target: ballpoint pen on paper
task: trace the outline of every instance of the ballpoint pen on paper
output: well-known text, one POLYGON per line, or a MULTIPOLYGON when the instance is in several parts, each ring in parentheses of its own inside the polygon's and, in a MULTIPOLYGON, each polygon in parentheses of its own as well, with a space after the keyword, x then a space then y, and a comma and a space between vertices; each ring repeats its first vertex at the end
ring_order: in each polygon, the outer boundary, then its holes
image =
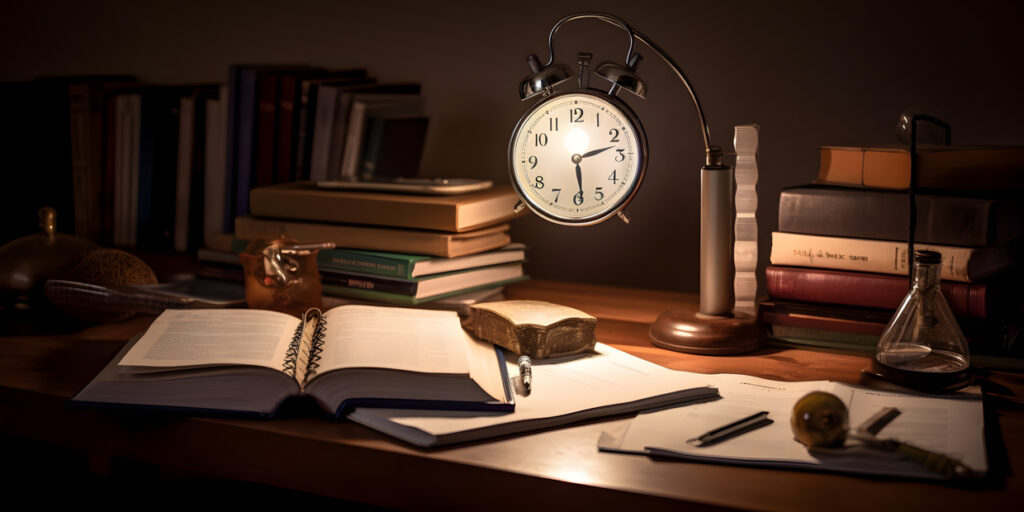
POLYGON ((747 432, 772 424, 773 420, 767 418, 768 411, 763 411, 752 415, 707 432, 695 438, 685 441, 689 444, 694 444, 697 446, 707 446, 721 442, 747 432))
POLYGON ((530 357, 526 355, 522 355, 518 360, 518 364, 520 379, 524 388, 528 393, 531 389, 532 385, 532 362, 530 357))

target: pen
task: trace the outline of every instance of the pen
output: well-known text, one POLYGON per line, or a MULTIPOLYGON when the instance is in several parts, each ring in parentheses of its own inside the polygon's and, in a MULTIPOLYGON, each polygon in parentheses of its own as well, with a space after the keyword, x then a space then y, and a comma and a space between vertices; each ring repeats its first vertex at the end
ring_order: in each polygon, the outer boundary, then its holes
POLYGON ((527 393, 531 390, 532 382, 532 362, 530 357, 526 355, 522 355, 518 360, 518 364, 520 379, 527 393))
POLYGON ((707 432, 698 437, 685 441, 689 444, 697 443, 698 446, 706 446, 714 444, 753 430, 772 424, 773 420, 767 418, 769 411, 763 411, 752 415, 707 432))

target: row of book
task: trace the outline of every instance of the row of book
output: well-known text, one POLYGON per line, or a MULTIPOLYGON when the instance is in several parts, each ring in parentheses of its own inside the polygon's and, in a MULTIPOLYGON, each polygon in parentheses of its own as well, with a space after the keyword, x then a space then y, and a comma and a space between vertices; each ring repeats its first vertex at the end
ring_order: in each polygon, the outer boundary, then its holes
POLYGON ((251 240, 265 240, 283 237, 301 242, 334 242, 338 248, 318 252, 318 264, 325 297, 401 305, 426 305, 455 309, 478 302, 501 299, 504 285, 524 279, 525 246, 511 242, 508 221, 517 215, 513 209, 517 197, 510 187, 493 187, 482 191, 451 195, 424 195, 324 189, 310 182, 297 182, 254 188, 251 193, 251 215, 237 217, 234 236, 199 250, 200 274, 206 277, 242 281, 243 275, 238 255, 251 240))
POLYGON ((12 219, 0 235, 3 241, 36 231, 35 213, 42 205, 58 210, 59 230, 109 245, 153 251, 194 250, 203 245, 206 233, 231 233, 235 217, 247 214, 250 188, 302 180, 336 180, 375 176, 416 175, 428 127, 418 83, 380 84, 361 69, 337 71, 303 65, 232 65, 226 84, 152 85, 127 75, 59 77, 0 84, 0 113, 3 117, 0 145, 5 152, 14 197, 3 205, 5 218, 12 219))
MULTIPOLYGON (((822 147, 818 180, 812 184, 783 189, 779 203, 779 230, 773 234, 770 263, 765 272, 769 300, 761 305, 760 314, 774 337, 788 343, 870 353, 909 288, 907 242, 910 221, 908 196, 910 156, 906 148, 862 148, 822 147)), ((927 147, 919 153, 919 182, 929 187, 917 193, 915 249, 935 250, 942 255, 941 290, 968 339, 972 356, 997 356, 1000 360, 1024 356, 1024 342, 1020 333, 1024 320, 1024 209, 1019 169, 1024 166, 1024 148, 967 148, 955 147, 927 147)))

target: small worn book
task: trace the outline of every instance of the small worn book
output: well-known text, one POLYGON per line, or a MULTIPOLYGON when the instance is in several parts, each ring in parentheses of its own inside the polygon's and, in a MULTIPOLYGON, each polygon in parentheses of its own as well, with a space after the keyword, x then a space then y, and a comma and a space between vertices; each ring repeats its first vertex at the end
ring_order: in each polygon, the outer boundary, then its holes
POLYGON ((338 416, 353 406, 401 408, 512 411, 515 404, 501 348, 475 340, 462 330, 457 313, 345 304, 322 313, 314 308, 301 320, 283 313, 263 310, 166 310, 143 335, 128 343, 119 355, 72 401, 83 404, 249 414, 270 417, 287 397, 310 396, 327 412, 338 416))

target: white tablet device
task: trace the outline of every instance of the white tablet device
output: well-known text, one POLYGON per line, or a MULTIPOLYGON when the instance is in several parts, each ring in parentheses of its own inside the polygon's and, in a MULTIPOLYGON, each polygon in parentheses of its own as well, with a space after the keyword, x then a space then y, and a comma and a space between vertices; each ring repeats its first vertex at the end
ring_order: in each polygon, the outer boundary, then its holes
POLYGON ((442 195, 459 194, 488 189, 493 185, 492 181, 486 180, 463 178, 404 178, 400 177, 377 180, 349 181, 317 181, 317 187, 325 189, 360 190, 434 195, 442 195))

